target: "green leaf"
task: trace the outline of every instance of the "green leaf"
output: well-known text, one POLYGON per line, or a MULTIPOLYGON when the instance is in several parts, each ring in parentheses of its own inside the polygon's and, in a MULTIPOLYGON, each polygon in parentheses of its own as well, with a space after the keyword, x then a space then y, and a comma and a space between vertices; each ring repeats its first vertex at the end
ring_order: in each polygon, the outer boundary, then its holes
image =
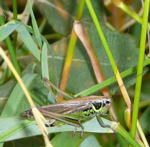
MULTIPOLYGON (((52 27, 55 31, 61 34, 66 35, 72 30, 72 24, 74 20, 74 18, 76 14, 76 7, 78 4, 78 2, 73 0, 58 1, 55 3, 54 4, 53 0, 48 0, 50 1, 37 1, 37 5, 40 7, 38 7, 44 16, 47 18, 48 22, 52 27)), ((101 20, 102 22, 103 20, 102 13, 103 7, 103 3, 98 0, 94 0, 93 3, 94 8, 96 11, 98 15, 101 20)), ((82 19, 84 21, 92 22, 90 21, 92 20, 90 16, 87 8, 85 6, 82 19)))
POLYGON ((28 49, 33 55, 34 57, 40 61, 40 52, 37 46, 32 38, 32 37, 25 26, 23 25, 21 25, 21 26, 17 28, 18 34, 18 35, 22 41, 23 41, 25 45, 28 49))
POLYGON ((27 4, 28 6, 29 12, 30 10, 32 24, 34 32, 35 37, 37 41, 37 43, 39 46, 40 48, 42 45, 41 36, 37 23, 32 9, 32 5, 30 0, 28 0, 27 4))
MULTIPOLYGON (((41 133, 38 128, 34 121, 30 121, 26 120, 25 121, 20 118, 10 117, 12 118, 0 118, 0 126, 3 126, 0 131, 0 142, 8 141, 23 138, 33 136, 41 135, 41 133)), ((111 129, 109 128, 102 128, 97 121, 97 119, 96 118, 92 118, 94 119, 88 121, 84 123, 83 122, 84 132, 102 133, 113 133, 111 129)), ((75 127, 68 125, 63 125, 61 126, 57 126, 48 128, 48 132, 51 133, 62 132, 75 131, 75 127)), ((114 122, 109 121, 105 119, 103 119, 103 121, 104 123, 109 125, 113 127, 116 123, 114 122)), ((76 128, 76 131, 79 131, 81 134, 81 128, 76 128)))
POLYGON ((7 101, 7 98, 10 94, 15 84, 15 81, 14 80, 10 80, 8 81, 4 84, 0 86, 0 113, 1 113, 7 101))
POLYGON ((14 140, 9 142, 5 142, 5 147, 44 147, 45 145, 43 139, 43 137, 41 136, 35 136, 37 137, 25 138, 17 140, 14 140))
POLYGON ((150 116, 149 118, 150 114, 150 105, 143 113, 140 119, 140 121, 142 128, 145 134, 146 132, 146 134, 149 133, 150 133, 150 125, 149 124, 150 120, 150 116))
POLYGON ((77 133, 73 135, 73 132, 69 133, 69 132, 66 133, 65 131, 64 133, 60 133, 53 138, 52 141, 51 140, 53 146, 56 147, 61 147, 59 146, 64 147, 77 147, 81 144, 82 140, 83 142, 84 140, 87 135, 83 135, 81 138, 80 134, 77 133))
POLYGON ((80 145, 80 147, 92 147, 90 146, 97 147, 102 147, 97 140, 95 136, 91 135, 87 137, 80 145))
POLYGON ((20 24, 15 21, 11 21, 9 22, 4 25, 0 26, 0 41, 2 41, 6 39, 10 34, 18 28, 21 24, 20 24))
POLYGON ((149 100, 150 92, 150 83, 149 85, 150 81, 150 78, 147 74, 148 77, 145 79, 143 79, 141 92, 141 96, 142 100, 149 100))
MULTIPOLYGON (((14 88, 10 95, 1 115, 2 117, 6 117, 19 114, 20 116, 20 112, 23 110, 25 110, 25 106, 24 104, 26 103, 22 102, 25 100, 23 91, 22 90, 22 89, 18 83, 14 88)), ((24 78, 22 78, 27 88, 29 88, 32 82, 36 77, 36 74, 30 73, 27 74, 22 77, 24 78)))
POLYGON ((15 84, 15 81, 14 80, 10 80, 8 81, 4 84, 0 86, 0 99, 3 97, 8 97, 10 94, 15 84), (7 90, 6 91, 6 89, 7 89, 7 90))
POLYGON ((17 21, 11 21, 0 27, 0 41, 2 41, 6 39, 12 32, 16 30, 18 33, 19 38, 23 41, 25 45, 28 49, 33 55, 35 57, 39 60, 40 60, 40 52, 32 37, 29 32, 27 27, 23 24, 17 21))
MULTIPOLYGON (((138 52, 137 47, 136 47, 134 38, 127 34, 121 34, 117 32, 113 31, 110 31, 107 27, 103 26, 103 32, 105 32, 105 35, 106 37, 112 53, 114 57, 118 67, 120 71, 122 71, 130 67, 136 66, 138 57, 138 52), (130 63, 130 64, 127 63, 131 62, 130 63)), ((95 27, 92 23, 87 26, 90 38, 93 44, 95 50, 100 62, 106 78, 112 76, 113 74, 111 66, 109 61, 106 55, 105 51, 101 42, 99 39, 96 28, 95 27)))
MULTIPOLYGON (((80 42, 78 42, 77 45, 72 63, 71 70, 69 74, 69 80, 67 84, 67 90, 72 92, 73 93, 77 93, 92 86, 92 85, 96 84, 96 79, 87 54, 84 47, 82 46, 80 42)), ((115 59, 118 65, 120 71, 123 71, 135 66, 137 62, 138 52, 137 48, 135 44, 135 40, 130 35, 126 35, 120 34, 117 32, 111 31, 104 27, 104 32, 106 33, 106 37, 108 40, 110 47, 112 50, 115 59)), ((65 53, 65 49, 67 45, 67 40, 65 39, 61 39, 63 40, 57 42, 53 44, 53 51, 48 51, 54 53, 49 55, 49 73, 55 73, 55 74, 58 79, 57 79, 55 84, 60 82, 58 81, 60 81, 59 77, 61 77, 61 73, 64 60, 65 53)), ((103 71, 106 78, 106 79, 113 76, 114 75, 111 66, 101 43, 99 40, 95 27, 91 22, 87 27, 88 32, 89 30, 89 35, 93 44, 95 52, 98 57, 102 70, 103 71)), ((117 93, 116 92, 116 86, 112 86, 114 87, 110 87, 110 90, 111 94, 117 93)), ((131 81, 133 82, 128 82, 125 87, 128 87, 134 84, 135 80, 131 81)), ((135 79, 135 76, 131 76, 130 79, 135 79)))
POLYGON ((44 42, 42 49, 41 58, 41 68, 42 72, 41 70, 43 79, 44 77, 48 79, 49 79, 48 65, 48 60, 47 53, 48 55, 47 50, 47 44, 44 42))
POLYGON ((47 18, 48 22, 56 32, 59 32, 60 34, 67 35, 70 31, 72 27, 73 18, 72 15, 75 11, 76 9, 76 1, 72 0, 68 0, 63 2, 64 1, 57 1, 60 6, 54 3, 53 0, 48 0, 50 1, 37 1, 37 5, 38 5, 42 13, 47 18))
MULTIPOLYGON (((1 116, 0 120, 0 124, 4 127, 3 128, 0 132, 0 142, 4 142, 8 139, 7 138, 14 136, 16 137, 17 140, 17 136, 16 133, 28 126, 32 124, 33 122, 27 120, 25 121, 19 118, 12 118, 14 117, 8 118, 2 118, 1 116)), ((27 133, 23 132, 19 135, 21 135, 19 138, 27 133)))

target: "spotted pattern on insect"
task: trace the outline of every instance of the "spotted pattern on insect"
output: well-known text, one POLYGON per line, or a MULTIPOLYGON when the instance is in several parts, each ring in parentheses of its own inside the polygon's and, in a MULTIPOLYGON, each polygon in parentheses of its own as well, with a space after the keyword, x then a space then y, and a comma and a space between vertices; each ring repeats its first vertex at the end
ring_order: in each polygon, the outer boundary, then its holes
POLYGON ((106 100, 106 99, 102 101, 98 103, 99 102, 95 102, 91 103, 91 107, 87 108, 83 110, 83 115, 86 116, 92 116, 98 113, 103 114, 105 114, 107 110, 107 108, 104 108, 110 105, 111 101, 110 100, 106 100))
POLYGON ((86 116, 91 116, 96 113, 95 112, 92 108, 93 107, 89 108, 88 108, 83 111, 83 115, 86 116))

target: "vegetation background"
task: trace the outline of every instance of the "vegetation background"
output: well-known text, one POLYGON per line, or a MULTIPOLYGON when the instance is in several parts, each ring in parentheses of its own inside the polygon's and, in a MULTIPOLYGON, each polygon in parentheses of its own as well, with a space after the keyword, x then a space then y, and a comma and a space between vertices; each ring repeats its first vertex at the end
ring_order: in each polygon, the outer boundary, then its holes
POLYGON ((144 146, 148 147, 150 131, 150 83, 150 79, 149 66, 150 62, 149 35, 150 24, 148 22, 149 4, 149 0, 130 0, 128 1, 114 0, 29 0, 2 0, 0 4, 0 73, 0 146, 9 147, 32 146, 43 146, 66 147, 92 147, 90 146, 99 147, 114 147, 118 146, 125 147, 129 145, 129 142, 133 146, 144 146), (112 126, 117 122, 121 123, 115 129, 116 133, 110 133, 110 129, 100 127, 96 124, 96 120, 89 121, 84 125, 85 131, 82 138, 78 132, 73 136, 74 127, 66 125, 61 127, 48 128, 50 143, 44 136, 44 141, 42 134, 34 122, 21 117, 22 112, 34 106, 30 98, 26 99, 24 91, 19 85, 17 81, 19 76, 25 84, 35 104, 41 106, 56 102, 54 96, 58 102, 62 102, 65 98, 53 89, 48 90, 44 85, 42 78, 46 77, 59 88, 64 91, 75 97, 79 97, 91 95, 100 95, 111 96, 113 101, 111 111, 106 122, 112 126), (11 62, 15 68, 16 74, 11 66, 11 62))

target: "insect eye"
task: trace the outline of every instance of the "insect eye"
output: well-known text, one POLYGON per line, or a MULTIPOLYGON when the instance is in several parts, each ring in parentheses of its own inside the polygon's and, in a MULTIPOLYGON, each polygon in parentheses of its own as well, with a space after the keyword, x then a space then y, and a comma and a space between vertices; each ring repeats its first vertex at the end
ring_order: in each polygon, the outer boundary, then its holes
POLYGON ((110 104, 110 101, 108 100, 106 100, 106 104, 110 104))
POLYGON ((99 103, 93 103, 93 104, 95 108, 96 110, 97 108, 97 110, 101 108, 102 104, 101 102, 99 103))

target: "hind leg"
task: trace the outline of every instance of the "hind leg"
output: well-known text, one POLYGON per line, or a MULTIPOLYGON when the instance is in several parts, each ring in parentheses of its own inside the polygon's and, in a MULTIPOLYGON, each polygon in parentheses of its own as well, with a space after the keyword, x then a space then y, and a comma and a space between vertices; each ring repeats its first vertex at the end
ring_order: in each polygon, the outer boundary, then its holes
POLYGON ((101 117, 97 116, 96 115, 97 120, 99 123, 101 127, 106 128, 111 128, 111 126, 106 124, 102 121, 101 117))

